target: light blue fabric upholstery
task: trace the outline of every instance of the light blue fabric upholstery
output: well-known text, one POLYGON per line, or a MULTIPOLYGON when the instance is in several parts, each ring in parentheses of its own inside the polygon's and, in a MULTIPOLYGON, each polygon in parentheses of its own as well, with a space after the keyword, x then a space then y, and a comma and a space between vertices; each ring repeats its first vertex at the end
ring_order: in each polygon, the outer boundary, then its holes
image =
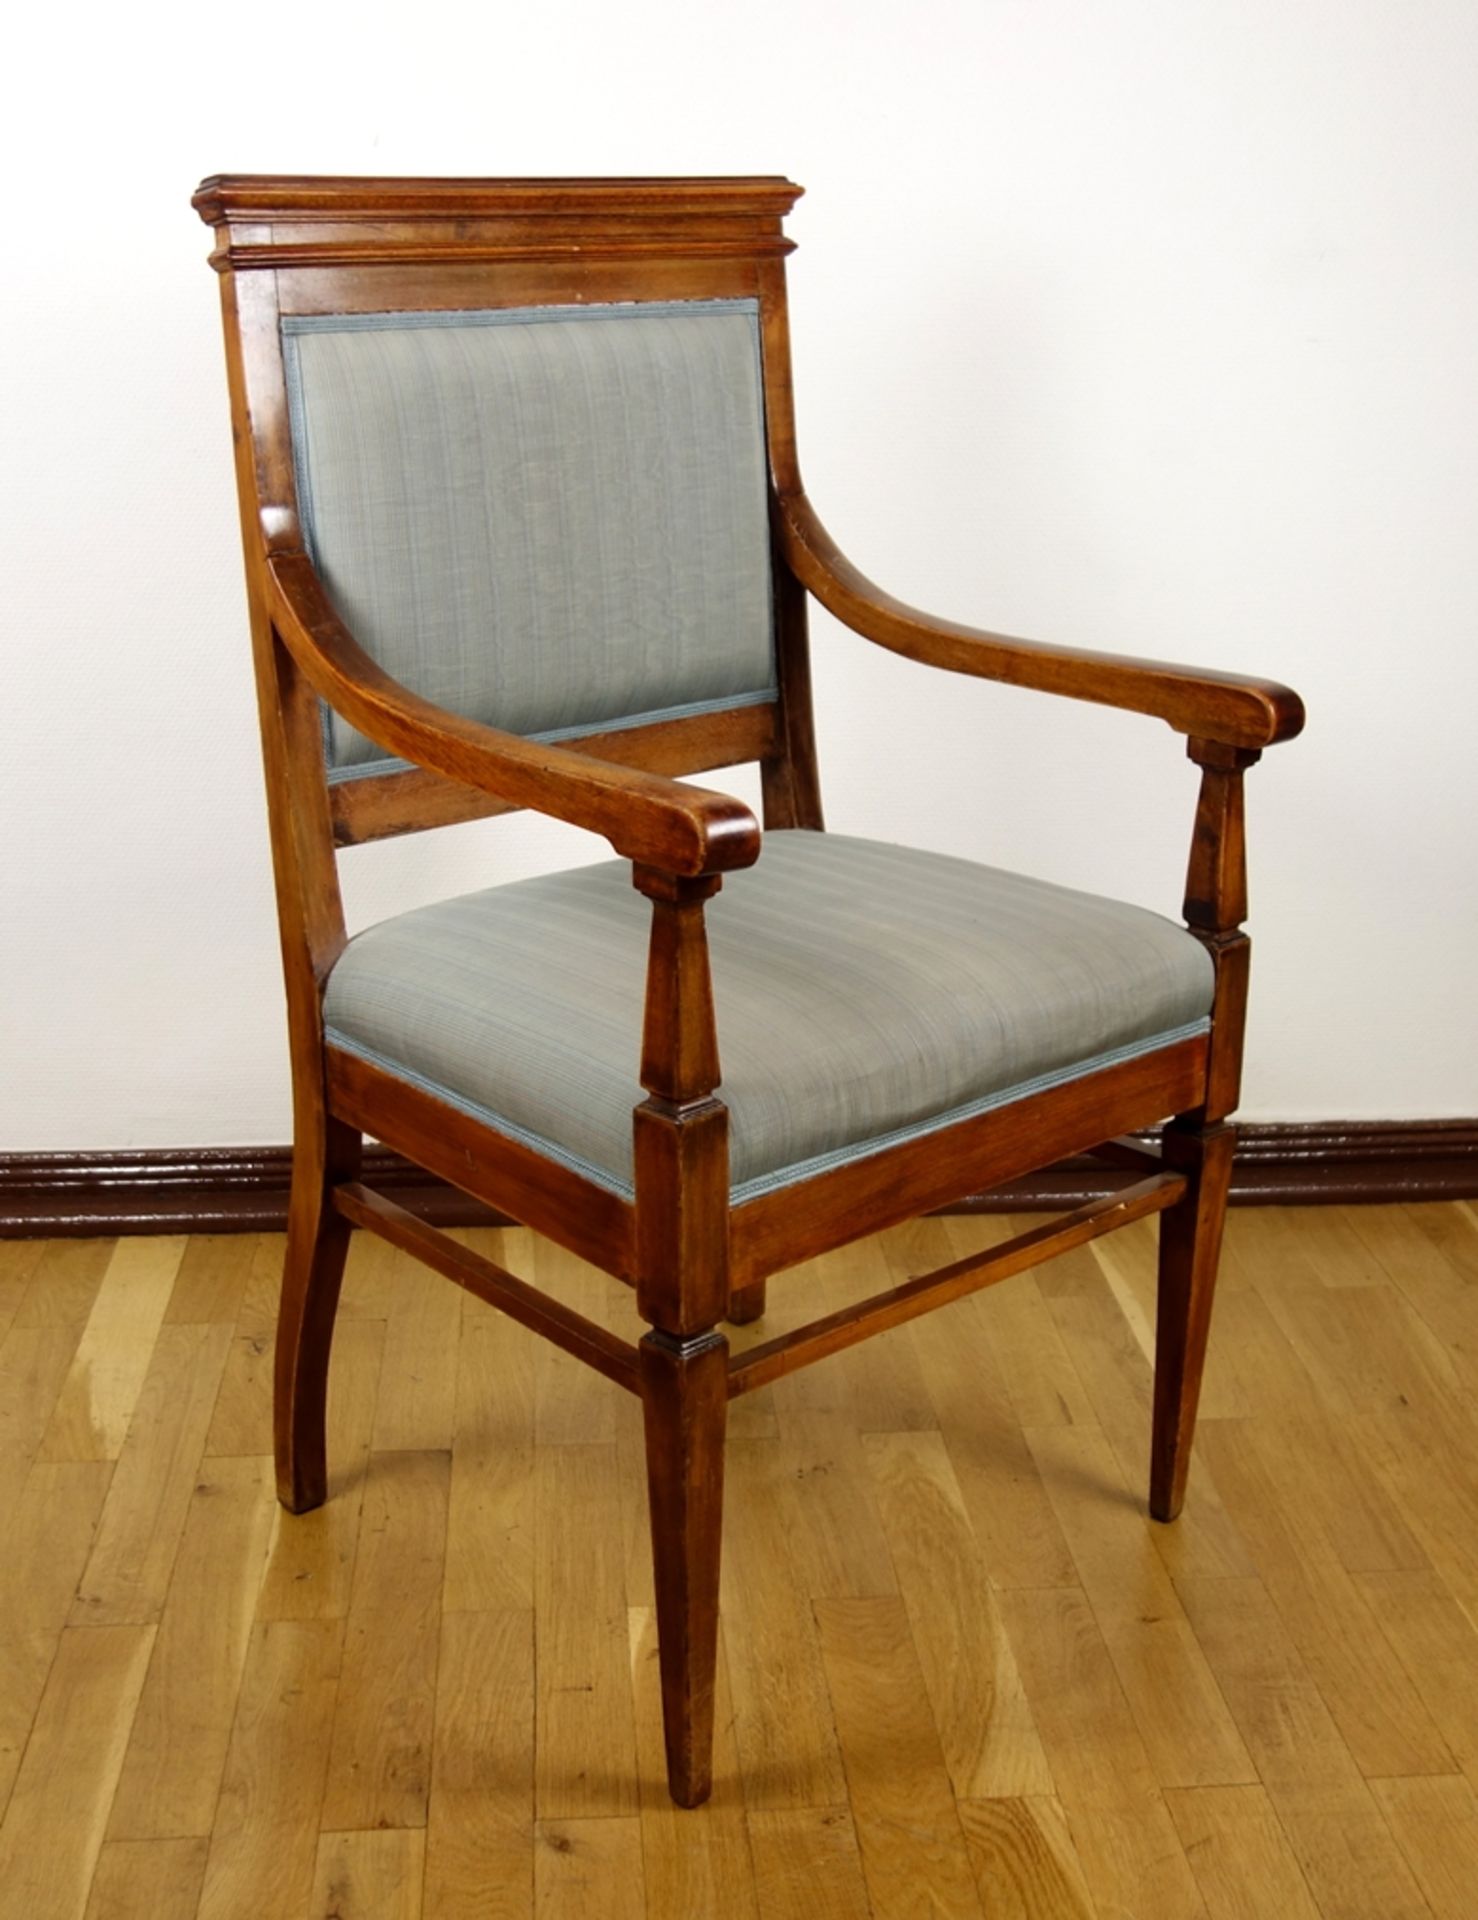
MULTIPOLYGON (((460 714, 518 733, 540 735, 771 696, 775 684, 757 306, 753 300, 479 312, 292 317, 282 322, 299 499, 309 548, 341 616, 382 667, 425 697, 460 714)), ((334 715, 328 726, 329 765, 340 770, 382 760, 382 751, 334 715)))
MULTIPOLYGON (((725 1103, 731 1108, 731 1170, 735 1199, 1051 1084, 1203 1029, 1212 1000, 1212 966, 1202 946, 1176 924, 1134 907, 940 855, 839 835, 789 831, 768 834, 757 866, 730 876, 707 910, 725 1103)), ((632 1191, 631 1110, 642 1096, 637 1078, 650 904, 633 890, 629 864, 616 861, 503 886, 408 913, 356 936, 328 979, 325 1009, 331 1041, 435 1091, 619 1192, 632 1191)))

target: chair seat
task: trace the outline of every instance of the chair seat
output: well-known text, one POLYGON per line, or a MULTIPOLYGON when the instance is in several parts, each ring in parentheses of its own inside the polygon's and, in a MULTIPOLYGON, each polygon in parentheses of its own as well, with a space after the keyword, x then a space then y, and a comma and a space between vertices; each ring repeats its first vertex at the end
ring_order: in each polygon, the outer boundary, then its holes
MULTIPOLYGON (((1167 919, 1128 905, 942 855, 840 835, 796 830, 767 834, 758 865, 727 877, 707 913, 735 1201, 1204 1030, 1213 992, 1212 964, 1200 943, 1167 919)), ((632 1194, 632 1108, 643 1096, 637 1081, 650 906, 633 888, 629 863, 614 861, 492 888, 398 916, 353 938, 328 979, 325 1008, 330 1042, 432 1092, 614 1191, 632 1194)))

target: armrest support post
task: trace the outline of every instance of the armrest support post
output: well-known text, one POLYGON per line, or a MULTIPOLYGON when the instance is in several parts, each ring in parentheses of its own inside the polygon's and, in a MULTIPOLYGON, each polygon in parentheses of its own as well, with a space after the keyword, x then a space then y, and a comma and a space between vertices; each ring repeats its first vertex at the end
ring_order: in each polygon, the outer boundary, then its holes
POLYGON ((1201 737, 1188 741, 1188 757, 1203 770, 1188 865, 1184 913, 1189 931, 1208 949, 1215 971, 1207 1099, 1203 1119, 1206 1124, 1218 1122, 1235 1109, 1239 1097, 1243 1040, 1250 968, 1250 940, 1241 927, 1248 911, 1243 774, 1260 756, 1255 750, 1234 748, 1201 737))
POLYGON ((680 1339, 700 1338, 726 1313, 728 1289, 728 1111, 714 1095, 720 1073, 704 907, 722 883, 716 874, 682 879, 638 864, 633 884, 653 902, 640 1078, 649 1096, 634 1112, 638 1309, 656 1329, 680 1339))

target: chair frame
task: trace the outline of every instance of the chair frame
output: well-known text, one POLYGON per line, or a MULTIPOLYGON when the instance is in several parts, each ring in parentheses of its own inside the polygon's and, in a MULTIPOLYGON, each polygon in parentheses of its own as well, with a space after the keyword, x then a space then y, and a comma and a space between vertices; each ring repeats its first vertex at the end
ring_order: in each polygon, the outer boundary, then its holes
POLYGON ((216 233, 245 559, 292 1053, 295 1161, 274 1378, 278 1496, 295 1513, 326 1499, 324 1415, 331 1337, 350 1230, 368 1228, 638 1394, 644 1409, 668 1773, 673 1799, 696 1806, 710 1791, 725 1419, 730 1398, 1153 1211, 1162 1214, 1150 1511, 1170 1521, 1184 1495, 1234 1144, 1248 970, 1242 775, 1264 748, 1301 730, 1299 698, 1274 683, 1024 641, 931 618, 885 595, 848 562, 824 531, 800 483, 793 418, 782 222, 801 190, 782 178, 631 180, 414 180, 213 176, 192 202, 216 233), (1183 914, 1216 968, 1211 1031, 731 1206, 727 1136, 703 911, 725 875, 760 856, 760 826, 743 803, 672 777, 758 760, 765 831, 823 827, 810 696, 807 596, 865 638, 926 664, 1157 716, 1183 735, 1201 777, 1183 914), (341 623, 306 553, 296 497, 279 322, 284 315, 739 298, 759 301, 769 473, 778 699, 735 709, 541 745, 439 710, 384 674, 341 623), (530 807, 605 836, 652 905, 631 1202, 325 1041, 321 991, 347 941, 335 860, 339 846, 530 807), (1130 1167, 1132 1183, 1109 1199, 731 1357, 722 1326, 758 1317, 770 1274, 1078 1151, 1130 1167), (558 1303, 370 1189, 360 1179, 364 1133, 630 1284, 649 1332, 634 1346, 558 1303), (319 700, 411 767, 330 782, 323 762, 319 700), (1157 1152, 1119 1138, 1171 1115, 1157 1152))

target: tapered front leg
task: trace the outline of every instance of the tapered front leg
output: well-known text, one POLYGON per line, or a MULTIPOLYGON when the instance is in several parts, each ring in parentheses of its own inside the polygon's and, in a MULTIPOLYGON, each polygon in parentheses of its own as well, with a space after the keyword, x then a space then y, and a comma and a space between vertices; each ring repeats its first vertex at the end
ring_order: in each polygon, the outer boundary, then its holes
POLYGON ((671 1796, 682 1807, 696 1806, 710 1793, 724 1446, 728 1390, 728 1345, 717 1326, 728 1306, 728 1113, 713 1093, 720 1077, 703 909, 720 884, 717 875, 684 880, 638 867, 634 882, 653 904, 641 1071, 649 1096, 633 1113, 637 1227, 637 1305, 651 1327, 640 1347, 666 1751, 671 1796))
POLYGON ((322 1505, 327 1491, 325 1421, 327 1382, 333 1329, 351 1229, 331 1203, 332 1186, 357 1174, 361 1155, 361 1135, 341 1122, 320 1117, 300 1132, 295 1147, 286 1254, 277 1328, 274 1377, 274 1429, 278 1498, 294 1514, 322 1505))
POLYGON ((1179 1514, 1185 1495, 1220 1254, 1234 1146, 1234 1129, 1224 1124, 1184 1132, 1174 1125, 1165 1130, 1163 1149, 1166 1167, 1184 1174, 1188 1184, 1183 1198, 1161 1215, 1150 1507, 1154 1518, 1169 1522, 1179 1514))
POLYGON ((670 1793, 680 1806, 691 1808, 706 1800, 711 1790, 724 1454, 727 1405, 727 1342, 717 1331, 685 1339, 654 1331, 641 1340, 641 1371, 667 1768, 670 1793))

